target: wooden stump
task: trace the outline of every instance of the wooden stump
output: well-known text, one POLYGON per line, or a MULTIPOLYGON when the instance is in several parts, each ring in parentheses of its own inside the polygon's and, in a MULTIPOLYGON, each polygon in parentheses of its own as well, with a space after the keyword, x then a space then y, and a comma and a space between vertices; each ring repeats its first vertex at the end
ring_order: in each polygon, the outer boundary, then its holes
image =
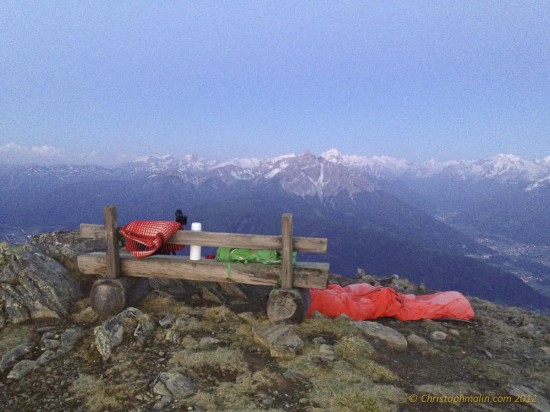
POLYGON ((301 323, 304 319, 309 307, 311 300, 309 289, 287 289, 281 288, 273 291, 269 297, 267 304, 267 314, 270 321, 274 323, 282 322, 301 323))
POLYGON ((134 303, 147 294, 149 290, 148 279, 144 278, 119 277, 115 279, 103 278, 98 280, 93 284, 90 295, 92 309, 97 313, 101 315, 114 315, 123 310, 126 306, 134 303))

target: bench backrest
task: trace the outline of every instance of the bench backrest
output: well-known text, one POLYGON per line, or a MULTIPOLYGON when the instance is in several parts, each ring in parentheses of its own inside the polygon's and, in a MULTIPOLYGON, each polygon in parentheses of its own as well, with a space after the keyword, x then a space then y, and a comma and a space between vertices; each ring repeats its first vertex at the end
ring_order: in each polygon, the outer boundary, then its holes
MULTIPOLYGON (((282 257, 281 269, 282 288, 292 288, 294 283, 292 257, 293 251, 307 253, 326 253, 328 240, 325 238, 293 237, 293 230, 292 214, 283 214, 282 219, 282 236, 275 236, 195 231, 179 231, 170 238, 167 243, 176 244, 220 247, 277 250, 281 251, 282 257)), ((118 244, 118 238, 117 215, 115 206, 107 206, 104 210, 105 225, 89 224, 80 224, 80 234, 81 238, 105 239, 107 248, 106 259, 106 277, 115 278, 120 277, 120 258, 118 244)))

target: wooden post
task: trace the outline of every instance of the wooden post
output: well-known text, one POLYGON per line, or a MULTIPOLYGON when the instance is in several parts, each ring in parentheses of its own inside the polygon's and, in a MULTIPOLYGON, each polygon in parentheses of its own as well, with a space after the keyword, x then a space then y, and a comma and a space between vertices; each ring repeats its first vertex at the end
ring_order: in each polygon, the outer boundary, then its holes
POLYGON ((276 289, 269 296, 267 304, 267 315, 269 320, 273 323, 283 322, 296 323, 301 323, 304 319, 309 309, 311 302, 311 297, 309 289, 297 288, 292 289, 276 289))
POLYGON ((292 214, 287 213, 282 216, 282 289, 292 289, 294 281, 293 276, 292 258, 293 250, 293 227, 292 214))
POLYGON ((120 260, 118 242, 117 213, 116 207, 113 204, 104 208, 105 239, 106 243, 107 270, 106 277, 111 278, 118 278, 120 275, 120 260))
POLYGON ((118 313, 128 306, 133 304, 146 295, 149 291, 149 283, 147 278, 120 277, 115 279, 109 278, 103 278, 96 281, 93 285, 90 294, 92 310, 101 315, 114 315, 118 313))

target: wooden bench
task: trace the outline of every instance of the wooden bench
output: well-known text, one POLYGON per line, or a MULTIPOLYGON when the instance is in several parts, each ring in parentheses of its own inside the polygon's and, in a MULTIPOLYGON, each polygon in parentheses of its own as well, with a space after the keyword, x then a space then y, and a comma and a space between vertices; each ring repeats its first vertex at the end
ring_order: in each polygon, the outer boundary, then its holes
POLYGON ((328 280, 329 263, 299 262, 292 264, 293 251, 307 253, 325 253, 327 249, 327 238, 293 237, 293 223, 291 214, 283 214, 282 219, 282 232, 280 236, 191 231, 185 230, 176 232, 166 243, 174 244, 256 249, 281 250, 282 264, 269 264, 232 262, 228 274, 228 263, 210 259, 191 260, 186 256, 155 255, 137 260, 133 255, 119 251, 119 239, 116 206, 107 206, 104 210, 104 225, 84 224, 80 225, 80 236, 84 238, 105 239, 107 248, 106 252, 95 252, 78 256, 78 267, 83 274, 98 275, 102 277, 93 284, 91 292, 91 303, 94 310, 101 314, 115 314, 124 308, 133 294, 143 286, 143 278, 159 278, 199 281, 227 282, 267 286, 275 285, 280 282, 281 287, 270 294, 267 305, 267 313, 270 320, 274 322, 287 320, 298 322, 302 321, 308 308, 309 288, 325 288, 328 280))

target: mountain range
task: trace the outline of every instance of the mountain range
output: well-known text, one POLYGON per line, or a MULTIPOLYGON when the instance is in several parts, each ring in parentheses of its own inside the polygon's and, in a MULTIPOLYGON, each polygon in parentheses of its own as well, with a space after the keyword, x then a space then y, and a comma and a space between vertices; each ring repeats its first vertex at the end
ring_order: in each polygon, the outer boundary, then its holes
MULTIPOLYGON (((486 160, 413 163, 389 157, 366 157, 342 154, 334 148, 318 156, 309 152, 266 159, 251 158, 216 161, 189 155, 182 158, 149 156, 115 167, 65 165, 53 166, 0 166, 0 236, 13 240, 30 233, 77 228, 80 223, 101 223, 103 206, 117 204, 121 223, 138 219, 172 219, 175 208, 183 208, 190 220, 203 222, 203 230, 273 234, 280 233, 280 216, 287 211, 294 214, 295 234, 299 236, 320 236, 329 238, 329 251, 325 257, 334 272, 352 277, 358 267, 377 275, 397 273, 434 289, 453 289, 506 304, 542 310, 550 310, 550 225, 547 218, 550 214, 550 156, 540 160, 525 160, 513 155, 499 155, 486 160)), ((303 259, 320 258, 305 255, 303 259)))

